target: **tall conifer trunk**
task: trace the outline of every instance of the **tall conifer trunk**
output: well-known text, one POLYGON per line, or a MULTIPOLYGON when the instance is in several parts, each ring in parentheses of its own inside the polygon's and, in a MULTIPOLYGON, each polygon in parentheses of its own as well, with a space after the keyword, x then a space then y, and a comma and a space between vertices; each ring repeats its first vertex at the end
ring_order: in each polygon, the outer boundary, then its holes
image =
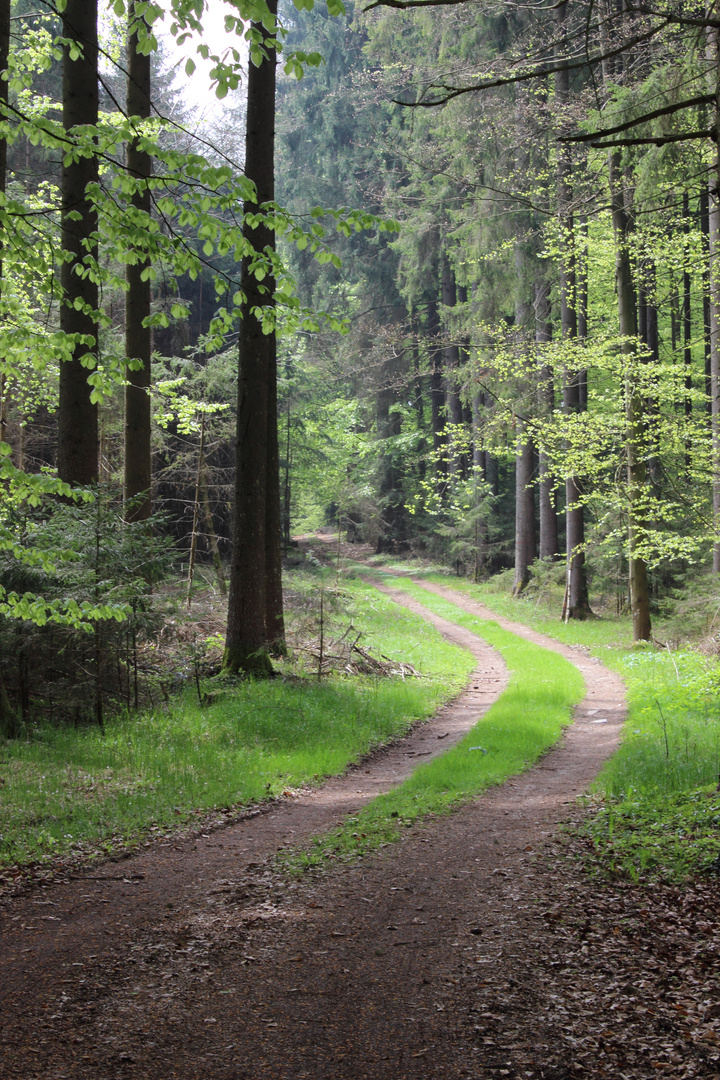
MULTIPOLYGON (((10 3, 4 3, 0 8, 0 119, 4 119, 7 114, 7 107, 9 100, 9 83, 1 77, 3 72, 7 71, 9 62, 10 28, 10 3)), ((0 373, 0 441, 5 442, 5 425, 7 384, 4 368, 0 373)), ((0 197, 5 195, 7 184, 7 139, 0 137, 0 197)), ((3 283, 4 231, 0 225, 0 300, 2 299, 3 283)), ((4 361, 4 357, 0 355, 0 366, 4 361)))
POLYGON ((533 484, 534 458, 534 450, 532 441, 525 431, 523 423, 518 417, 516 421, 517 439, 517 447, 515 463, 516 480, 515 549, 515 565, 513 594, 518 595, 524 590, 530 578, 530 567, 536 556, 535 531, 535 501, 533 484))
MULTIPOLYGON (((712 569, 714 574, 720 574, 720 144, 715 144, 718 148, 709 178, 708 236, 709 258, 709 375, 712 460, 711 464, 713 521, 714 536, 712 569)), ((714 72, 714 82, 710 83, 715 96, 714 121, 717 130, 720 123, 720 30, 714 28, 708 31, 708 57, 714 72)))
MULTIPOLYGON (((549 473, 547 453, 542 448, 539 452, 539 481, 538 485, 539 503, 539 557, 543 559, 556 560, 559 550, 557 513, 554 501, 553 482, 549 473)), ((538 275, 534 288, 535 330, 535 340, 538 345, 552 341, 552 332, 550 294, 550 285, 544 278, 538 275)), ((538 391, 540 414, 546 420, 551 418, 555 405, 555 394, 552 368, 543 364, 540 369, 538 391)))
POLYGON ((713 573, 720 574, 720 491, 720 201, 716 179, 712 174, 709 186, 709 312, 710 334, 710 413, 712 456, 712 501, 715 538, 713 545, 713 573))
MULTIPOLYGON (((152 330, 143 324, 151 312, 151 281, 142 279, 150 260, 144 258, 126 267, 127 288, 125 307, 125 349, 128 360, 139 360, 142 366, 136 370, 128 370, 125 392, 124 458, 124 498, 127 506, 126 516, 129 521, 145 520, 151 513, 151 407, 149 390, 151 378, 152 330)), ((134 1, 130 8, 128 34, 128 72, 126 101, 127 115, 143 121, 151 116, 151 57, 139 52, 136 7, 134 1)), ((136 139, 127 146, 127 168, 131 177, 143 181, 149 180, 152 169, 151 155, 140 149, 136 139)), ((145 185, 132 196, 132 205, 138 210, 149 215, 151 207, 149 188, 145 185)))
MULTIPOLYGON (((277 341, 275 331, 271 333, 270 352, 266 373, 268 382, 267 405, 266 514, 266 582, 265 621, 266 641, 271 654, 278 656, 287 654, 282 583, 282 524, 277 375, 277 341)), ((270 239, 274 246, 275 237, 273 232, 270 239)))
POLYGON ((644 532, 644 512, 642 506, 647 474, 644 435, 645 404, 633 362, 638 331, 637 306, 628 245, 629 224, 625 203, 624 188, 620 165, 620 155, 611 151, 608 161, 612 214, 616 248, 616 275, 620 334, 623 338, 622 350, 627 358, 625 386, 626 418, 626 442, 628 489, 628 553, 630 594, 634 640, 650 640, 651 626, 647 569, 646 561, 638 554, 638 546, 644 532))
MULTIPOLYGON (((274 279, 268 274, 260 283, 252 272, 252 257, 246 256, 242 262, 241 287, 244 297, 239 328, 239 361, 233 539, 226 645, 222 668, 229 673, 245 672, 261 676, 272 674, 270 652, 284 647, 284 630, 281 582, 281 528, 277 415, 276 336, 263 331, 262 310, 274 307, 274 279)), ((275 247, 275 233, 266 223, 250 224, 247 217, 257 212, 258 206, 274 200, 274 152, 276 51, 268 43, 259 66, 249 63, 245 171, 256 187, 256 201, 244 204, 245 236, 256 252, 272 255, 275 247)), ((252 24, 267 42, 275 36, 261 24, 252 24)), ((273 0, 267 5, 274 17, 278 8, 273 0)))
POLYGON ((443 352, 439 342, 440 324, 437 302, 433 300, 427 306, 427 327, 430 355, 430 390, 431 422, 437 493, 443 499, 447 491, 447 479, 448 473, 446 416, 443 371, 443 352))
MULTIPOLYGON (((99 295, 96 273, 97 255, 97 213, 88 195, 88 187, 98 182, 98 163, 96 154, 75 157, 65 156, 62 169, 61 192, 62 211, 61 238, 62 251, 60 328, 65 334, 84 337, 73 345, 71 358, 61 363, 60 372, 58 414, 58 472, 61 479, 73 485, 93 484, 98 478, 98 409, 92 401, 88 375, 98 356, 98 329, 97 314, 99 295)), ((97 0, 67 0, 63 16, 63 36, 69 44, 63 46, 63 127, 71 135, 76 127, 97 126, 99 105, 98 80, 97 0), (77 45, 80 55, 73 60, 71 53, 77 45)))
POLYGON ((712 395, 711 378, 711 332, 710 267, 710 250, 709 193, 707 187, 703 186, 700 191, 699 204, 699 218, 703 257, 702 290, 703 294, 704 389, 706 399, 704 405, 707 416, 711 416, 711 399, 712 395))
POLYGON ((445 343, 443 348, 445 375, 445 409, 450 428, 448 442, 448 472, 452 477, 462 470, 461 454, 457 445, 463 419, 463 414, 458 381, 460 354, 456 330, 451 321, 451 311, 456 307, 457 297, 455 275, 447 257, 444 256, 442 274, 442 301, 445 318, 445 343))
MULTIPOLYGON (((574 341, 578 336, 578 287, 576 267, 574 224, 572 205, 572 165, 571 152, 566 144, 562 144, 558 154, 558 209, 561 237, 560 276, 560 299, 562 336, 564 341, 574 341)), ((585 619, 592 614, 589 602, 584 549, 584 509, 581 499, 582 494, 578 478, 573 475, 566 477, 566 550, 567 570, 566 589, 563 611, 563 618, 585 619)), ((583 380, 581 372, 569 369, 565 374, 563 390, 563 409, 569 413, 580 411, 583 396, 582 391, 583 380)), ((567 104, 570 94, 569 71, 562 67, 555 75, 556 98, 561 109, 567 104)), ((567 13, 567 0, 557 6, 558 36, 562 37, 567 13)), ((559 46, 560 56, 564 47, 559 46)))

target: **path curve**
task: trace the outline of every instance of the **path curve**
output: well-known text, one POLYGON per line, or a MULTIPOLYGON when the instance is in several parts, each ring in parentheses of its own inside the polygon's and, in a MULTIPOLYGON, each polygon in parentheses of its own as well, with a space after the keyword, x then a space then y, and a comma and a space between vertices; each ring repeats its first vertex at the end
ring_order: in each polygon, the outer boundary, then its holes
POLYGON ((558 653, 575 665, 583 676, 586 686, 586 694, 575 710, 573 730, 577 735, 587 724, 603 729, 597 733, 601 740, 607 740, 607 754, 612 753, 616 746, 621 726, 626 716, 625 689, 622 679, 591 656, 581 647, 573 647, 565 645, 520 623, 501 617, 481 603, 453 589, 413 577, 412 581, 427 591, 453 603, 464 611, 485 620, 494 621, 503 628, 527 640, 558 653))
MULTIPOLYGON (((619 681, 602 667, 570 651, 588 683, 588 694, 563 740, 535 768, 484 794, 453 815, 412 830, 404 842, 323 880, 287 885, 262 861, 278 847, 328 828, 384 787, 368 764, 310 794, 205 837, 168 844, 95 874, 10 904, 0 946, 4 1034, 0 1048, 0 1074, 10 1080, 114 1080, 131 1076, 133 1080, 296 1080, 422 1080, 487 1076, 473 1029, 457 1020, 459 988, 470 975, 480 985, 513 976, 512 940, 523 951, 522 923, 512 912, 531 903, 535 854, 613 749, 622 717, 619 681)), ((449 745, 450 711, 410 737, 429 740, 433 752, 449 745)), ((491 649, 474 639, 497 695, 503 677, 491 649)), ((483 703, 459 699, 458 739, 483 703)), ((411 767, 426 742, 405 743, 411 767)), ((384 753, 389 773, 409 763, 384 753)), ((469 631, 444 628, 457 640, 469 631)), ((398 771, 383 781, 388 787, 401 778, 398 771)), ((462 608, 473 602, 452 596, 462 608)))

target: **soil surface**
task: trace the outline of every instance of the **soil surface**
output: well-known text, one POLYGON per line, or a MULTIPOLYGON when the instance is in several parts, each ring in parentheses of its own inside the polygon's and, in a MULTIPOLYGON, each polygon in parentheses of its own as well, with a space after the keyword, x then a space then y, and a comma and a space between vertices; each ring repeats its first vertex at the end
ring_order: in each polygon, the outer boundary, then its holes
MULTIPOLYGON (((715 888, 700 885, 684 890, 599 887, 578 867, 572 843, 557 840, 559 823, 580 813, 575 802, 614 748, 624 713, 622 683, 596 661, 519 626, 496 621, 569 657, 582 671, 588 690, 569 731, 535 768, 486 793, 459 811, 410 830, 402 842, 356 863, 288 882, 273 870, 272 853, 330 827, 461 736, 504 686, 504 665, 472 634, 425 613, 447 636, 472 648, 479 665, 465 694, 405 740, 374 755, 341 778, 193 838, 155 844, 139 854, 4 900, 0 943, 0 1077, 33 1080, 199 1080, 480 1078, 503 1076, 562 1080, 586 1077, 719 1077, 718 929, 720 911, 715 888)), ((432 586, 468 610, 494 619, 469 599, 432 586)))

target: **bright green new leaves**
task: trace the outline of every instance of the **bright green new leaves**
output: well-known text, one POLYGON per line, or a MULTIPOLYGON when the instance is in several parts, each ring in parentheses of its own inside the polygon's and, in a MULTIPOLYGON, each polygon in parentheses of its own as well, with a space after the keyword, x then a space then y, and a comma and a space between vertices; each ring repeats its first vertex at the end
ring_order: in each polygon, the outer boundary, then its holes
MULTIPOLYGON (((306 217, 293 216, 277 204, 264 204, 244 216, 241 207, 254 204, 255 188, 227 159, 176 149, 174 124, 160 118, 144 121, 117 113, 102 114, 99 125, 64 131, 57 102, 34 91, 34 80, 61 59, 63 43, 38 22, 22 36, 22 52, 12 56, 8 78, 12 97, 9 117, 0 117, 0 136, 11 145, 23 139, 57 159, 69 161, 98 156, 101 180, 87 191, 98 213, 98 233, 89 240, 87 253, 72 270, 96 280, 104 297, 126 289, 125 266, 141 264, 143 280, 196 278, 210 267, 214 272, 219 304, 205 344, 208 349, 223 349, 234 328, 243 297, 240 284, 242 260, 276 302, 258 311, 266 333, 343 329, 342 320, 302 305, 282 254, 270 249, 258 253, 249 236, 258 224, 267 225, 287 245, 309 252, 317 262, 340 269, 340 259, 332 248, 333 233, 346 237, 365 230, 395 231, 398 226, 361 211, 315 209, 306 217), (147 181, 131 176, 123 167, 124 149, 131 141, 154 158, 153 174, 147 181), (153 209, 149 215, 135 205, 137 194, 146 186, 150 192, 153 209), (91 255, 96 243, 100 251, 99 262, 91 255)), ((60 302, 57 287, 63 254, 59 240, 59 192, 51 182, 41 182, 31 193, 12 182, 0 203, 3 276, 0 294, 0 349, 4 394, 11 396, 24 424, 39 409, 55 410, 58 367, 80 347, 87 350, 85 360, 94 403, 103 403, 125 380, 128 363, 113 337, 110 316, 104 309, 92 313, 100 325, 100 338, 62 335, 57 329, 60 302)), ((50 570, 68 554, 60 544, 41 553, 27 536, 21 543, 23 514, 40 510, 50 498, 92 499, 91 492, 73 492, 50 474, 28 475, 12 463, 8 448, 0 447, 0 479, 4 484, 0 508, 0 549, 20 561, 50 570)), ((259 62, 260 34, 251 22, 282 35, 263 0, 240 0, 227 5, 226 28, 238 34, 238 46, 219 58, 200 40, 198 54, 213 61, 218 96, 239 83, 242 39, 250 46, 252 60, 259 62)), ((98 619, 123 617, 123 607, 44 600, 34 593, 0 596, 0 613, 37 622, 54 621, 76 626, 98 619)), ((202 32, 203 0, 173 0, 170 6, 171 30, 179 44, 202 32)), ((157 3, 137 2, 133 8, 140 51, 148 53, 157 48, 156 31, 165 9, 157 3)), ((168 403, 161 413, 172 417, 187 431, 194 430, 201 407, 167 384, 156 391, 168 403)), ((323 58, 317 51, 301 50, 284 55, 285 70, 299 79, 308 67, 320 67, 323 58)), ((180 298, 155 306, 148 323, 162 327, 189 314, 180 298)), ((119 19, 128 15, 129 0, 114 0, 113 11, 119 19)), ((343 5, 334 1, 327 10, 340 15, 343 5)), ((277 36, 269 44, 281 52, 281 42, 277 36)))
POLYGON ((229 404, 200 401, 195 398, 180 392, 187 382, 186 377, 181 376, 176 378, 161 380, 154 385, 153 392, 156 403, 155 418, 162 428, 166 428, 172 423, 176 424, 177 432, 182 435, 199 434, 201 427, 201 416, 209 417, 229 410, 229 404))

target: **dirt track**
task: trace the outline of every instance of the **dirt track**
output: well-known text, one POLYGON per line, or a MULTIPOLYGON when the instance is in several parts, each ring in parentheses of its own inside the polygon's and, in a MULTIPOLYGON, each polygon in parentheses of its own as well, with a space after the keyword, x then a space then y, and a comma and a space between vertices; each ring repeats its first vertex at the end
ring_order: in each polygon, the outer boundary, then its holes
MULTIPOLYGON (((614 1053, 603 1013, 612 985, 637 979, 638 959, 629 949, 592 951, 593 936, 604 927, 603 902, 621 937, 635 916, 630 892, 595 903, 596 888, 552 849, 552 835, 614 746, 623 714, 622 684, 599 664, 518 627, 510 627, 569 655, 584 674, 588 691, 571 730, 536 768, 489 792, 455 814, 411 831, 402 843, 350 868, 337 867, 324 876, 288 885, 265 861, 278 847, 324 829, 399 779, 422 757, 446 748, 503 687, 504 670, 489 649, 474 638, 480 668, 467 696, 395 748, 379 754, 339 780, 205 837, 154 847, 142 855, 7 903, 0 942, 3 1032, 0 1067, 2 1078, 116 1080, 323 1078, 545 1077, 622 1076, 714 1076, 712 1045, 673 1065, 674 1038, 664 1034, 665 1049, 638 1041, 614 1053), (608 955, 620 966, 617 978, 608 968, 608 955)), ((467 643, 474 636, 446 625, 443 630, 467 643)), ((453 596, 461 605, 482 614, 470 601, 453 596)))

